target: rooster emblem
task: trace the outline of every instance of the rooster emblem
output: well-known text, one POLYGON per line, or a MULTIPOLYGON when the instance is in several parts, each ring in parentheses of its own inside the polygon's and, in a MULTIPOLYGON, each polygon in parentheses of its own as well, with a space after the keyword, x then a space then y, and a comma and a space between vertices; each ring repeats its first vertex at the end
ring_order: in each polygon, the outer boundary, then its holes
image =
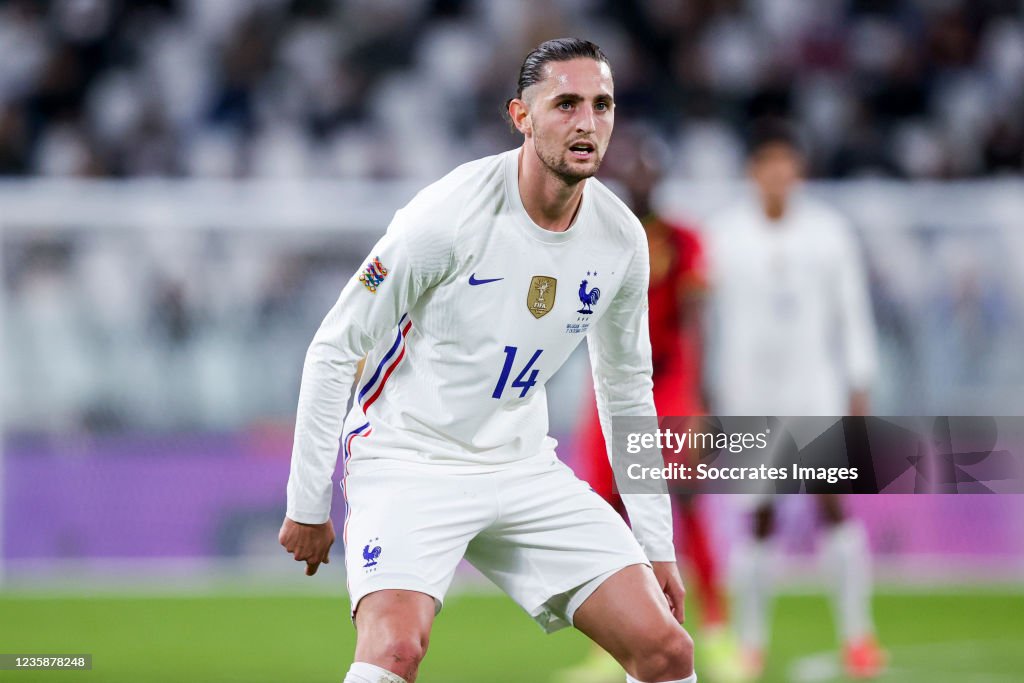
POLYGON ((592 314, 592 306, 596 304, 600 297, 600 289, 595 287, 587 291, 588 280, 584 279, 581 282, 578 294, 583 307, 576 312, 587 315, 592 314))
POLYGON ((377 565, 377 559, 380 557, 382 550, 381 546, 376 546, 371 549, 369 544, 367 544, 362 551, 364 559, 366 560, 366 564, 364 564, 364 568, 372 567, 377 565))

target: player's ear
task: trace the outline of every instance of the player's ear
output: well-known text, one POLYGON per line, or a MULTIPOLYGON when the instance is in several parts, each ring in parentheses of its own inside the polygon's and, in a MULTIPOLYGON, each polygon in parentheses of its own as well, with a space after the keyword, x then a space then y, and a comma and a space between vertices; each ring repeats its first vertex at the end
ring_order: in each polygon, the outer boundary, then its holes
POLYGON ((517 98, 511 98, 508 103, 508 114, 512 123, 518 131, 526 136, 530 136, 532 132, 532 127, 529 115, 529 109, 527 104, 523 99, 517 98))

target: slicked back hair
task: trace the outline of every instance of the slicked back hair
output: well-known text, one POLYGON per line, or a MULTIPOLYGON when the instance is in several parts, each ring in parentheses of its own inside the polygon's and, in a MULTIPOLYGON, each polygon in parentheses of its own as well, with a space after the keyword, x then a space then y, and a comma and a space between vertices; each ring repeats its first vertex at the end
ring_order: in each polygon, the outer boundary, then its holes
MULTIPOLYGON (((546 41, 542 43, 529 53, 524 60, 519 72, 516 97, 521 99, 526 89, 544 79, 543 71, 546 64, 553 62, 568 61, 579 58, 587 58, 607 64, 610 70, 610 62, 599 46, 589 41, 577 38, 560 38, 546 41)), ((506 102, 506 113, 509 104, 513 98, 509 98, 506 102)))

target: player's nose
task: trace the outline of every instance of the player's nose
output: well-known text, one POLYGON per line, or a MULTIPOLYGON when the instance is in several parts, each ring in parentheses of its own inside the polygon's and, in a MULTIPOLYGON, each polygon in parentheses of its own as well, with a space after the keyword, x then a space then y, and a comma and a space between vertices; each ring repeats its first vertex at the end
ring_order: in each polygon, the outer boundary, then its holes
POLYGON ((577 119, 577 132, 584 133, 592 133, 596 131, 596 116, 592 109, 588 107, 580 107, 580 113, 577 119))

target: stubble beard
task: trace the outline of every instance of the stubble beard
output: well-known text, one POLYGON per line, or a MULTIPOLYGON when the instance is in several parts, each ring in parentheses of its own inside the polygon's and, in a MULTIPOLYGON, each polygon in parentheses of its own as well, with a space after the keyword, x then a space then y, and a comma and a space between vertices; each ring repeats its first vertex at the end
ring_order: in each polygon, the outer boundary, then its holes
POLYGON ((565 157, 565 151, 555 152, 546 151, 540 139, 535 137, 534 144, 538 157, 549 171, 567 185, 573 185, 593 176, 597 173, 603 158, 598 149, 595 142, 594 146, 594 160, 586 170, 582 170, 573 166, 565 157))

